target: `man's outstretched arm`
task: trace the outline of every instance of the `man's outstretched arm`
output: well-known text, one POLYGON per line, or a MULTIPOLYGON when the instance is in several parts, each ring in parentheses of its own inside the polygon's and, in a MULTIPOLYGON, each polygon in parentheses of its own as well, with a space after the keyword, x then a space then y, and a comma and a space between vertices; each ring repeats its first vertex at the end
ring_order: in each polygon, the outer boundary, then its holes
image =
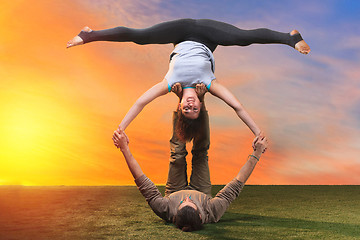
POLYGON ((251 174, 256 165, 260 158, 262 153, 267 149, 268 143, 267 138, 265 137, 261 137, 255 144, 255 149, 251 155, 250 154, 246 163, 245 163, 239 172, 236 177, 236 179, 245 184, 245 183, 251 174))
POLYGON ((119 130, 114 132, 113 137, 114 144, 121 150, 125 159, 129 169, 133 176, 135 180, 142 176, 144 174, 140 166, 136 160, 133 156, 129 148, 126 135, 124 131, 119 130))
POLYGON ((243 166, 235 178, 230 182, 221 190, 218 193, 211 201, 210 204, 211 213, 210 220, 211 222, 215 222, 219 221, 229 206, 231 202, 232 202, 237 198, 241 191, 245 183, 251 174, 256 165, 258 160, 263 152, 265 152, 267 145, 267 141, 266 137, 259 138, 255 144, 255 149, 252 155, 250 155, 247 161, 243 166))
POLYGON ((136 160, 133 156, 129 148, 128 143, 127 137, 123 130, 116 130, 113 135, 114 145, 120 149, 127 163, 128 167, 134 178, 137 186, 142 195, 144 196, 149 205, 156 214, 163 219, 170 222, 171 220, 169 216, 169 198, 163 198, 161 194, 157 188, 151 180, 145 176, 140 166, 136 160))

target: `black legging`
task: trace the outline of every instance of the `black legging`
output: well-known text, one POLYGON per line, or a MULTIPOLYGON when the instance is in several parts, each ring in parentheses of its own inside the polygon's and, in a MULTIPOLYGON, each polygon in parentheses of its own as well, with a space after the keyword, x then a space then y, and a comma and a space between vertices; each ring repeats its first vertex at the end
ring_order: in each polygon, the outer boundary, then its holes
POLYGON ((254 43, 265 44, 269 44, 273 43, 284 44, 294 47, 296 43, 302 39, 300 34, 292 34, 279 32, 264 28, 249 30, 243 30, 229 24, 222 22, 206 19, 181 19, 160 23, 148 28, 138 29, 123 27, 122 26, 104 30, 88 32, 82 31, 79 35, 85 43, 96 41, 133 42, 139 44, 166 44, 171 43, 176 44, 187 40, 199 42, 205 44, 213 52, 218 45, 227 46, 235 45, 246 46, 254 43))

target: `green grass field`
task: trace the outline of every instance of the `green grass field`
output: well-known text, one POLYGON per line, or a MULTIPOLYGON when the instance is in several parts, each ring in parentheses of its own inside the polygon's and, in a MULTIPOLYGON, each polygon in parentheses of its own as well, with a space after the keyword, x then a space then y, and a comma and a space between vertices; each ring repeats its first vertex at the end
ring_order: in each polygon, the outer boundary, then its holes
MULTIPOLYGON (((203 230, 191 233, 185 233, 166 223, 154 214, 138 191, 136 187, 36 187, 0 186, 0 239, 147 239, 297 239, 360 239, 360 186, 246 186, 241 194, 218 223, 205 225, 203 230)), ((221 186, 213 186, 214 195, 221 186)), ((160 187, 163 193, 164 188, 160 187)))

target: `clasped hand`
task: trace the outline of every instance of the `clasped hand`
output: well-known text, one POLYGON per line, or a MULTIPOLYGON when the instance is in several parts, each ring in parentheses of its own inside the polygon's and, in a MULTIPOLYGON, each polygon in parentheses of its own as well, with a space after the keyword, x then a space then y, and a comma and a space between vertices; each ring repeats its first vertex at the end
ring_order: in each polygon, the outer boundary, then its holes
POLYGON ((129 144, 129 140, 127 135, 126 134, 123 130, 117 129, 119 130, 114 131, 113 137, 112 138, 113 142, 116 147, 121 149, 122 150, 129 144))
POLYGON ((268 145, 268 143, 267 138, 265 136, 263 132, 260 132, 254 139, 252 145, 252 146, 255 152, 260 146, 261 149, 262 154, 263 152, 264 154, 267 149, 268 145))

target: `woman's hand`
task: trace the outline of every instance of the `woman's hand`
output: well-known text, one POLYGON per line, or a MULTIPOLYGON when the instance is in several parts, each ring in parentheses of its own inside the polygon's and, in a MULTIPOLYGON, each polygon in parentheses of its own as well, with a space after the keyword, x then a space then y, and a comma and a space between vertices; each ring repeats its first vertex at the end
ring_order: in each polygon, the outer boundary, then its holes
POLYGON ((183 94, 182 87, 180 83, 177 83, 173 85, 171 89, 171 92, 175 93, 181 100, 183 94))
POLYGON ((206 84, 200 83, 202 84, 197 84, 196 87, 195 92, 196 92, 198 97, 201 102, 203 102, 205 93, 208 91, 208 90, 205 85, 206 84))
POLYGON ((117 148, 124 149, 129 143, 129 139, 125 132, 119 129, 115 131, 114 132, 112 139, 114 143, 114 144, 117 148))
MULTIPOLYGON (((260 132, 254 139, 252 145, 252 146, 255 152, 257 147, 257 142, 263 139, 264 137, 265 139, 265 136, 263 132, 260 132)), ((267 147, 267 146, 266 144, 266 148, 261 152, 264 153, 266 151, 267 147)), ((267 139, 266 142, 267 143, 267 139)))
POLYGON ((268 146, 268 141, 266 137, 264 135, 263 137, 259 137, 256 143, 255 142, 255 146, 256 150, 254 150, 255 154, 256 155, 261 156, 259 155, 262 155, 260 154, 265 152, 268 146))
POLYGON ((127 140, 127 144, 129 144, 129 139, 127 135, 125 134, 125 130, 121 127, 121 123, 116 131, 120 133, 121 132, 123 132, 125 135, 127 140))

